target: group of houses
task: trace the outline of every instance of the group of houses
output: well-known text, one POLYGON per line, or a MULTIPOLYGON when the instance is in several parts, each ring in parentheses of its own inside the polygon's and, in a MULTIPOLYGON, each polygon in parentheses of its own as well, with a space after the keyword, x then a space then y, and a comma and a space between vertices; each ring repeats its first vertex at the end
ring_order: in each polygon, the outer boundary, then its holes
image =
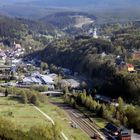
POLYGON ((52 75, 45 75, 41 74, 38 72, 31 74, 31 76, 24 77, 22 81, 22 84, 25 85, 35 85, 33 84, 38 85, 47 85, 47 86, 50 90, 54 90, 55 86, 54 88, 55 83, 53 78, 52 75))
POLYGON ((21 59, 19 59, 21 55, 23 55, 25 51, 20 44, 18 44, 14 43, 12 48, 6 49, 8 50, 0 49, 0 71, 1 79, 5 79, 9 74, 9 77, 11 72, 15 72, 15 69, 17 65, 21 63, 21 59))
MULTIPOLYGON (((22 82, 19 82, 23 85, 47 85, 50 90, 54 90, 55 89, 55 85, 58 77, 58 75, 54 73, 44 74, 40 74, 39 72, 35 72, 33 73, 29 76, 27 76, 23 77, 22 82)), ((59 81, 60 83, 61 88, 68 87, 75 89, 80 87, 80 82, 77 80, 70 78, 72 79, 62 79, 59 81)))
POLYGON ((4 50, 0 49, 0 60, 4 60, 2 61, 5 62, 8 60, 6 59, 10 60, 14 60, 18 58, 23 55, 24 55, 25 51, 24 47, 23 49, 22 46, 19 44, 14 43, 13 47, 10 49, 4 50))
POLYGON ((16 44, 14 41, 14 45, 11 50, 7 50, 7 52, 6 53, 9 58, 18 58, 24 54, 25 53, 25 49, 23 48, 22 48, 21 44, 16 44))

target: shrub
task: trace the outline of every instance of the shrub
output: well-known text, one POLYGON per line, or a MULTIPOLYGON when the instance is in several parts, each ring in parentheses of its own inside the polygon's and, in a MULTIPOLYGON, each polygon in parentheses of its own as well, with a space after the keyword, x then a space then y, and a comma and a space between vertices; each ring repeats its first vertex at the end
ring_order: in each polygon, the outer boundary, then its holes
POLYGON ((3 93, 5 92, 5 88, 4 87, 0 87, 0 92, 3 93))
POLYGON ((60 133, 61 130, 60 126, 56 124, 55 126, 51 125, 52 124, 48 125, 40 125, 34 126, 27 131, 26 132, 22 130, 20 126, 15 123, 17 122, 13 122, 9 120, 4 118, 0 118, 0 140, 20 140, 18 139, 25 140, 61 140, 60 133))
POLYGON ((32 96, 30 100, 31 103, 37 106, 39 105, 39 101, 38 100, 37 95, 32 95, 32 96))
POLYGON ((27 104, 28 101, 27 96, 24 91, 21 95, 21 97, 22 103, 27 104))
POLYGON ((6 88, 5 93, 5 97, 7 97, 9 93, 8 92, 6 88))

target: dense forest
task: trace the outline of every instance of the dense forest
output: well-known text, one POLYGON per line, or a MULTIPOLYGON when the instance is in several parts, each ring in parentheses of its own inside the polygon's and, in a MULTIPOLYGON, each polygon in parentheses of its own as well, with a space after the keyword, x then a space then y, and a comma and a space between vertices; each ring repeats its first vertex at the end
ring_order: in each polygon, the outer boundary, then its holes
POLYGON ((83 16, 92 20, 96 19, 94 16, 86 13, 78 12, 67 12, 65 13, 61 12, 59 13, 53 14, 40 19, 38 21, 20 18, 13 18, 0 15, 0 43, 5 44, 3 45, 11 47, 14 41, 21 44, 22 46, 28 50, 29 46, 33 48, 33 51, 44 48, 49 42, 55 39, 62 38, 65 36, 73 35, 76 33, 82 33, 83 31, 83 29, 74 27, 75 23, 76 25, 76 19, 79 18, 74 16, 83 16), (67 27, 67 29, 65 30, 60 30, 65 28, 67 27))
MULTIPOLYGON (((46 44, 49 43, 50 39, 49 37, 51 36, 52 38, 56 36, 57 32, 56 32, 56 28, 49 24, 43 24, 42 22, 36 21, 32 21, 27 19, 17 18, 12 18, 4 16, 0 16, 0 40, 1 46, 5 46, 12 47, 12 46, 14 42, 19 43, 27 50, 31 47, 32 47, 33 51, 38 49, 42 49, 44 46, 45 45, 41 42, 45 41, 46 44)), ((59 33, 60 31, 57 30, 59 33)))

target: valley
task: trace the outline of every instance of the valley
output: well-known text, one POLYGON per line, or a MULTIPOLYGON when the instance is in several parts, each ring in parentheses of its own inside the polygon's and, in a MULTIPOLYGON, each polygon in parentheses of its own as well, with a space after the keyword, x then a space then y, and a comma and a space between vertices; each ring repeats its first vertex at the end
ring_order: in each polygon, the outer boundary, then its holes
POLYGON ((0 139, 5 140, 91 140, 89 139, 98 140, 140 140, 140 23, 139 6, 140 2, 137 0, 135 2, 131 0, 122 1, 120 0, 116 1, 106 0, 99 1, 95 0, 68 1, 64 0, 23 0, 21 1, 13 0, 1 1, 0 8, 0 139))

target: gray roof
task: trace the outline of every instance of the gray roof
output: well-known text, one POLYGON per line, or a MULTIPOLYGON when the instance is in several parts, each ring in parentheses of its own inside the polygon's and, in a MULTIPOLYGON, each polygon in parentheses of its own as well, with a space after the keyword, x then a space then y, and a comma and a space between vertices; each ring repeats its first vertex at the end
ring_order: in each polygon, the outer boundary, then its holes
POLYGON ((74 79, 66 79, 70 84, 72 88, 76 88, 80 86, 80 82, 74 79))
POLYGON ((40 75, 40 77, 45 83, 46 84, 54 84, 54 82, 52 78, 46 75, 40 75))
POLYGON ((41 84, 42 83, 40 79, 33 77, 25 77, 23 80, 24 83, 36 83, 41 84))

